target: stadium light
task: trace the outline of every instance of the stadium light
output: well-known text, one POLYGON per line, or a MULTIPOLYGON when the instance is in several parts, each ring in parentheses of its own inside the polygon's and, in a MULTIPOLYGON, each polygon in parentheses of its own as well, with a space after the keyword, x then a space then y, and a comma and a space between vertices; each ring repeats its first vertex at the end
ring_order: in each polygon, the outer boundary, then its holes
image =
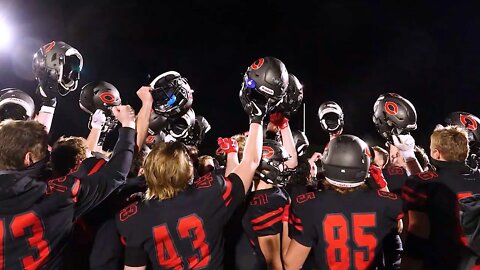
POLYGON ((8 47, 9 47, 12 36, 11 35, 11 30, 9 26, 5 21, 0 18, 0 49, 4 49, 8 47))

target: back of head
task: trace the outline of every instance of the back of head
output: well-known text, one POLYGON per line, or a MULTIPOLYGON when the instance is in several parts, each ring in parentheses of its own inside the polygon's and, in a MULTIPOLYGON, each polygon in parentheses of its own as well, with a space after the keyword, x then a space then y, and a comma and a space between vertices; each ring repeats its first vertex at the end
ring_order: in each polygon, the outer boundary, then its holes
POLYGON ((56 175, 60 176, 65 175, 68 173, 84 160, 87 158, 87 154, 88 150, 85 139, 81 137, 75 137, 62 137, 58 139, 55 143, 52 148, 51 155, 51 161, 52 167, 56 175))
POLYGON ((41 160, 47 157, 48 149, 48 136, 43 125, 36 121, 6 120, 0 123, 0 170, 17 170, 25 168, 25 159, 28 152, 31 152, 30 158, 31 163, 41 160))
POLYGON ((187 187, 193 176, 193 166, 187 149, 182 143, 176 142, 164 143, 162 142, 155 145, 147 157, 144 164, 144 173, 148 188, 146 194, 146 199, 153 199, 164 200, 173 198, 187 187))
POLYGON ((353 135, 342 135, 329 142, 329 147, 322 159, 324 174, 328 183, 338 187, 351 188, 357 187, 363 184, 368 174, 370 163, 370 155, 368 147, 364 141, 353 135))
POLYGON ((436 149, 442 156, 446 161, 465 161, 468 155, 469 150, 468 137, 467 132, 463 128, 456 126, 450 126, 444 127, 440 126, 435 129, 430 137, 431 141, 431 153, 436 149))

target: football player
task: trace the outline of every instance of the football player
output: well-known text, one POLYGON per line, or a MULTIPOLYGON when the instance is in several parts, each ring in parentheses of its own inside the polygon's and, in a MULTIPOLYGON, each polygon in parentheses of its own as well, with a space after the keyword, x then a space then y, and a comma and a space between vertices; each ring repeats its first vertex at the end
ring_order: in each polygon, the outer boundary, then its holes
POLYGON ((330 146, 322 159, 324 173, 323 190, 306 192, 293 198, 290 209, 288 233, 291 239, 285 234, 283 246, 284 263, 286 269, 300 269, 309 253, 313 249, 316 267, 322 269, 374 269, 383 265, 382 250, 384 239, 390 234, 397 231, 397 220, 402 217, 402 207, 401 200, 394 194, 382 191, 369 189, 365 184, 370 164, 369 149, 365 142, 353 135, 342 135, 330 141, 330 146))
POLYGON ((405 248, 406 255, 404 263, 406 269, 420 269, 424 267, 435 269, 457 269, 466 252, 465 244, 462 238, 463 234, 460 225, 458 215, 458 199, 480 192, 480 182, 466 164, 469 150, 469 144, 467 132, 458 126, 438 126, 433 132, 430 138, 430 151, 431 161, 436 170, 423 172, 408 179, 402 189, 402 195, 408 210, 409 222, 405 248))
POLYGON ((116 106, 112 111, 123 126, 119 131, 119 138, 110 161, 101 167, 95 166, 87 175, 80 177, 69 175, 59 178, 46 180, 41 177, 45 172, 45 166, 48 159, 47 142, 48 137, 43 125, 34 121, 5 121, 0 124, 0 169, 4 172, 1 176, 0 209, 0 233, 2 241, 2 262, 5 269, 37 269, 41 268, 56 269, 63 269, 61 259, 66 244, 69 238, 75 220, 96 206, 116 188, 124 182, 132 160, 135 134, 134 125, 134 111, 128 106, 116 106))

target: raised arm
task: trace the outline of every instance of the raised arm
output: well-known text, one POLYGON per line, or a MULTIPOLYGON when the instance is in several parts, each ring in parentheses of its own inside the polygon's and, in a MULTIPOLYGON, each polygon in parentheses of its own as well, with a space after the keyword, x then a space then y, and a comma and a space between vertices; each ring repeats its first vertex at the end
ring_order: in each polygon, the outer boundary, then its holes
POLYGON ((76 216, 79 216, 96 206, 108 196, 112 191, 125 182, 126 177, 128 173, 133 159, 135 131, 134 112, 130 105, 113 107, 113 113, 122 125, 119 131, 119 137, 111 158, 107 163, 100 168, 97 172, 93 171, 79 181, 80 187, 77 206, 76 207, 76 216))
POLYGON ((100 152, 101 148, 98 145, 99 140, 102 132, 103 125, 105 124, 106 118, 106 117, 103 111, 99 109, 98 108, 92 116, 91 115, 91 120, 90 124, 91 128, 88 136, 86 141, 87 147, 90 151, 95 152, 100 152))
POLYGON ((289 119, 279 112, 270 114, 270 123, 277 127, 280 132, 282 140, 282 144, 285 148, 290 157, 291 158, 284 163, 291 169, 297 167, 298 163, 297 151, 295 145, 294 139, 288 123, 289 119))
POLYGON ((136 121, 136 127, 137 133, 136 146, 140 149, 142 148, 148 135, 149 121, 152 110, 153 102, 153 98, 151 93, 152 89, 150 86, 142 86, 136 93, 142 102, 142 106, 138 113, 136 121))

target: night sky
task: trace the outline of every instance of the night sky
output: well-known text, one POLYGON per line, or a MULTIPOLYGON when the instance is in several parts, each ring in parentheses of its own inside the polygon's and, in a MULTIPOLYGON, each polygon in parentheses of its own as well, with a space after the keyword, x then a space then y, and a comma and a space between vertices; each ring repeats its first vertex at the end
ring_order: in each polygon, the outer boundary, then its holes
MULTIPOLYGON (((33 94, 36 86, 31 70, 31 58, 40 46, 52 40, 63 41, 78 49, 84 57, 84 66, 78 90, 59 100, 52 129, 52 138, 63 134, 86 136, 88 115, 78 107, 79 87, 93 80, 105 80, 115 85, 121 93, 124 104, 128 103, 138 110, 141 106, 134 92, 144 83, 147 74, 157 75, 169 70, 176 70, 186 77, 194 90, 194 109, 196 113, 205 116, 213 127, 202 148, 213 149, 217 136, 227 136, 247 129, 248 118, 242 109, 238 97, 243 72, 257 57, 272 56, 282 59, 290 73, 295 74, 304 84, 306 107, 306 132, 312 144, 323 145, 329 138, 320 128, 317 111, 322 102, 333 99, 344 108, 346 122, 345 133, 355 134, 373 144, 381 143, 371 119, 373 104, 380 93, 397 92, 411 101, 417 108, 419 129, 412 134, 420 145, 428 146, 428 136, 436 124, 441 122, 449 112, 461 110, 480 115, 477 101, 480 96, 480 1, 287 1, 140 1, 100 0, 94 1, 0 0, 0 14, 13 28, 13 42, 6 49, 0 49, 0 88, 15 87, 33 94)), ((291 127, 301 128, 300 114, 291 120, 291 127)))

